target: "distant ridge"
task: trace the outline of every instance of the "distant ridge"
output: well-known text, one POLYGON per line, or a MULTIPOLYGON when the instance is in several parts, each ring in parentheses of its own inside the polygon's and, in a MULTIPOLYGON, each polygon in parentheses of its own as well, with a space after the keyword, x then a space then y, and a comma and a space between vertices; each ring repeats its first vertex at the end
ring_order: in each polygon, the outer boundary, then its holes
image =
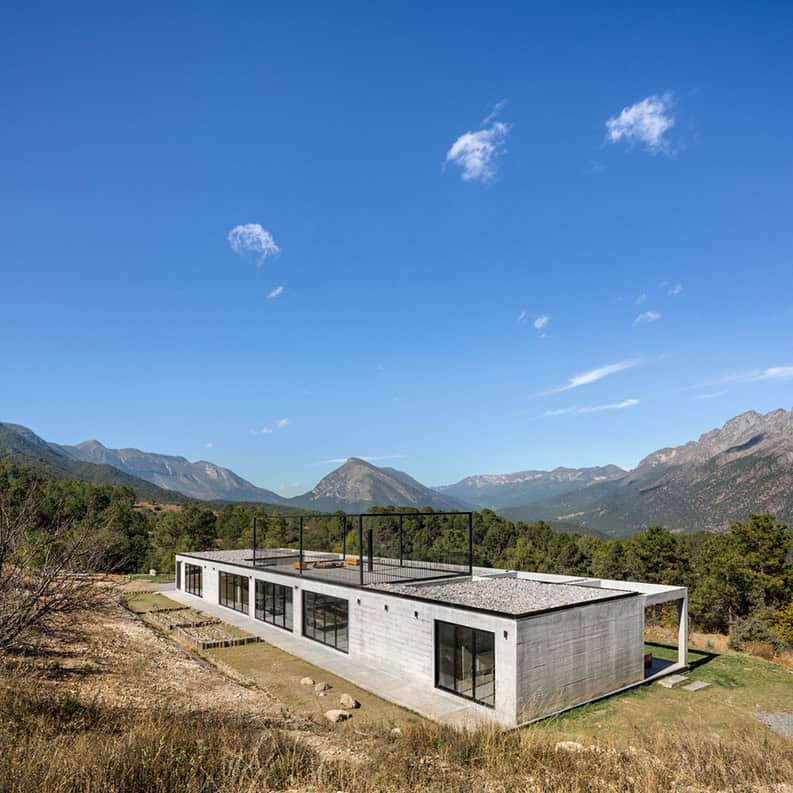
POLYGON ((646 456, 635 469, 616 479, 591 484, 576 491, 502 510, 502 514, 514 520, 567 520, 617 536, 633 533, 656 523, 678 531, 721 530, 752 512, 769 512, 789 523, 793 522, 793 412, 780 409, 765 414, 749 411, 732 418, 721 427, 705 433, 697 440, 679 446, 660 449, 646 456))
POLYGON ((181 494, 168 491, 144 480, 128 474, 108 464, 100 464, 77 460, 64 453, 58 445, 47 442, 24 426, 8 423, 0 423, 0 461, 9 462, 28 467, 46 476, 56 479, 72 479, 103 484, 126 486, 132 488, 140 499, 158 502, 180 502, 185 500, 181 494))
POLYGON ((308 493, 291 499, 289 503, 311 509, 325 511, 343 510, 348 511, 366 511, 374 506, 430 507, 442 510, 466 510, 471 508, 458 499, 443 494, 423 485, 402 471, 387 467, 378 467, 358 458, 349 458, 344 464, 326 476, 308 493))
POLYGON ((109 449, 95 439, 72 446, 63 445, 58 447, 68 456, 74 459, 99 464, 106 464, 165 489, 181 493, 191 498, 206 500, 240 501, 263 502, 273 504, 284 504, 288 501, 272 491, 257 487, 228 469, 203 460, 192 462, 183 457, 146 452, 133 448, 109 449))

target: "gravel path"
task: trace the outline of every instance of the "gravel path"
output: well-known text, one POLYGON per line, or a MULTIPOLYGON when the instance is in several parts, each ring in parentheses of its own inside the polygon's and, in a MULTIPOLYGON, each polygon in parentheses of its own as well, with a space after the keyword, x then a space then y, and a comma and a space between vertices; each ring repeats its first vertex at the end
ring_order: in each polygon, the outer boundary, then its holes
POLYGON ((768 713, 757 712, 750 714, 762 722, 773 731, 784 738, 793 738, 793 713, 768 713))

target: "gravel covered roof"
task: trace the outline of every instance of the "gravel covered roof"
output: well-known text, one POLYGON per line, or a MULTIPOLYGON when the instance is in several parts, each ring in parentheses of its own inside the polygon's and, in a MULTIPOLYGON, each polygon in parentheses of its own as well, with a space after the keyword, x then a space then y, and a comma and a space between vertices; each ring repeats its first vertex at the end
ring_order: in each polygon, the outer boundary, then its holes
POLYGON ((496 577, 491 578, 456 580, 426 584, 383 584, 376 586, 378 590, 438 601, 447 604, 465 606, 513 615, 522 614, 606 599, 621 595, 630 594, 623 591, 593 587, 541 582, 518 578, 496 577))

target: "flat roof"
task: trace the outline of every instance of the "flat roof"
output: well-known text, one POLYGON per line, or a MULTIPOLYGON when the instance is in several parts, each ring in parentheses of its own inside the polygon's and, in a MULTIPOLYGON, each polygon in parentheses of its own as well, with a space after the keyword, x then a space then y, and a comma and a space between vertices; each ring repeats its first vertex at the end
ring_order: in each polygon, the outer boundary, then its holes
POLYGON ((633 593, 620 590, 533 581, 527 579, 497 576, 468 579, 455 579, 430 583, 417 583, 381 584, 371 587, 380 591, 409 596, 455 606, 500 613, 511 616, 524 615, 632 595, 633 593))

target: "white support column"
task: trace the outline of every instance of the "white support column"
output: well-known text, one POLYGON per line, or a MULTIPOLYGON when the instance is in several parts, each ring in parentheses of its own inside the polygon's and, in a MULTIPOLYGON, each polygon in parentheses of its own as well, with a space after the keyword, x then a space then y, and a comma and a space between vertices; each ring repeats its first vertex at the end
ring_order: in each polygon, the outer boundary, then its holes
POLYGON ((678 663, 687 665, 688 622, 688 599, 687 596, 677 602, 678 616, 679 620, 678 643, 678 663))

